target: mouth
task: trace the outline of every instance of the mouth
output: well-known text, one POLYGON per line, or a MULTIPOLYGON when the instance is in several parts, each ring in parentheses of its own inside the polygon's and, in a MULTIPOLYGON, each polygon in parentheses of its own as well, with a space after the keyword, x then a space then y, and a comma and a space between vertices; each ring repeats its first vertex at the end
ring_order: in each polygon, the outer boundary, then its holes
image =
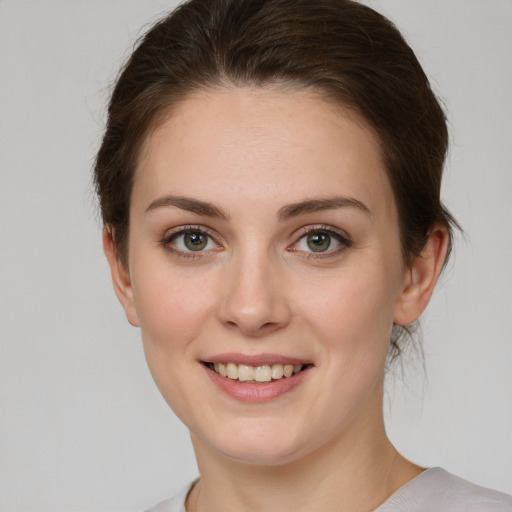
POLYGON ((256 404, 273 401, 284 395, 291 393, 296 389, 301 388, 311 370, 315 366, 311 361, 275 354, 266 354, 252 355, 237 353, 224 353, 209 357, 201 362, 211 381, 222 393, 239 402, 256 404))
POLYGON ((313 365, 310 364, 290 364, 284 363, 266 364, 255 366, 244 364, 239 364, 232 362, 204 362, 205 366, 220 376, 233 381, 255 384, 265 384, 289 378, 303 372, 313 365))

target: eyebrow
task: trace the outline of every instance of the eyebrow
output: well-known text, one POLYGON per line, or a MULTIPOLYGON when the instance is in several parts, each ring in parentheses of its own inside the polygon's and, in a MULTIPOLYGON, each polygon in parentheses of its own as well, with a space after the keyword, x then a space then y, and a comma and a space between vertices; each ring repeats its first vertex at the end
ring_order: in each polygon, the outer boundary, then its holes
MULTIPOLYGON (((278 214, 279 220, 285 220, 302 215, 322 211, 341 208, 354 208, 368 214, 370 213, 369 208, 362 202, 353 198, 342 196, 332 196, 334 197, 308 199, 298 202, 286 205, 279 210, 278 214)), ((150 205, 146 208, 145 213, 153 211, 160 208, 171 207, 176 207, 199 215, 226 220, 230 218, 229 214, 220 208, 208 202, 188 197, 182 196, 167 195, 152 201, 150 205)))
POLYGON ((208 202, 187 197, 181 196, 169 195, 162 197, 155 200, 146 208, 145 213, 164 207, 176 207, 203 216, 218 218, 225 220, 229 220, 229 214, 218 207, 208 202))
POLYGON ((308 199, 300 202, 290 204, 285 206, 279 210, 279 219, 284 220, 301 215, 327 210, 342 208, 354 208, 370 215, 370 209, 362 202, 353 198, 342 196, 332 196, 334 197, 308 199))

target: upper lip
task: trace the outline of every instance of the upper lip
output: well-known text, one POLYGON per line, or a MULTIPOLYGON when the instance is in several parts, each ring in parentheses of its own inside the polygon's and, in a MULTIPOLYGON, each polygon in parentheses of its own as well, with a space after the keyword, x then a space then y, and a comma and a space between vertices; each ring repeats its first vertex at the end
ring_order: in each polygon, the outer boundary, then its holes
POLYGON ((252 355, 237 353, 223 353, 221 354, 217 354, 204 359, 203 362, 212 363, 230 363, 254 366, 258 366, 278 364, 291 364, 295 365, 300 364, 304 365, 311 364, 311 361, 301 358, 293 357, 277 354, 256 354, 252 355))

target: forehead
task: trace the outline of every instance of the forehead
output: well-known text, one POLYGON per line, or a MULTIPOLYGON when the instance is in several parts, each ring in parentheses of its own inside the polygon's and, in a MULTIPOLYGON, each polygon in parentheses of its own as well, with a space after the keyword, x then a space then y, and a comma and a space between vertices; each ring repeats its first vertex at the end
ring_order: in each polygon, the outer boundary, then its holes
POLYGON ((262 203, 272 200, 298 200, 303 197, 330 196, 336 193, 353 196, 366 203, 379 203, 380 208, 395 209, 382 158, 379 141, 374 131, 354 111, 326 102, 313 92, 254 88, 228 88, 198 92, 177 104, 172 111, 149 135, 140 158, 134 185, 134 195, 147 202, 154 199, 155 195, 168 193, 188 195, 195 194, 210 200, 214 194, 225 200, 228 189, 242 201, 262 203))

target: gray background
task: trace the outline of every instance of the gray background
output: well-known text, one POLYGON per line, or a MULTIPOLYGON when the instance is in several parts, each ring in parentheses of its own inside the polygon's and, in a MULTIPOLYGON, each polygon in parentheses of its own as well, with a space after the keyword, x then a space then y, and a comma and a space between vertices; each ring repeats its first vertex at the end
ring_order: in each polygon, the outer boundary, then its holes
MULTIPOLYGON (((173 416, 156 390, 145 365, 138 331, 128 325, 114 296, 102 247, 89 173, 101 134, 109 84, 142 28, 175 3, 161 0, 53 1, 4 0, 0 2, 0 338, 0 509, 22 511, 101 511, 140 510, 174 493, 196 474, 195 464, 186 429, 173 416)), ((386 409, 390 437, 403 453, 422 465, 439 465, 472 481, 512 493, 512 150, 512 69, 512 2, 508 0, 375 0, 367 2, 391 17, 404 32, 446 104, 453 138, 442 196, 466 230, 469 240, 457 242, 454 264, 448 267, 424 321, 425 377, 419 364, 406 363, 406 386, 400 377, 391 379, 386 409)))

